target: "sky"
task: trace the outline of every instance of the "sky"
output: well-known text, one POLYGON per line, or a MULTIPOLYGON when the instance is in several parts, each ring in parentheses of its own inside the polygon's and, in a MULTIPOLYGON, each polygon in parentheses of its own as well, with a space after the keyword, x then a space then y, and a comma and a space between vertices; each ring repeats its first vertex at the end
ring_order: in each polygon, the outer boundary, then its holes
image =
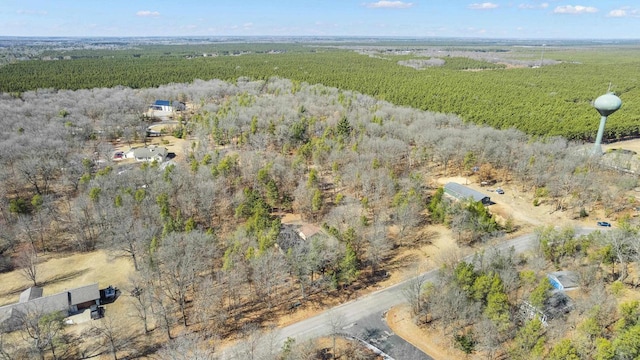
POLYGON ((157 36, 350 36, 377 37, 444 37, 526 39, 640 39, 640 0, 493 0, 488 2, 468 0, 145 0, 0 0, 0 36, 124 37, 157 36))

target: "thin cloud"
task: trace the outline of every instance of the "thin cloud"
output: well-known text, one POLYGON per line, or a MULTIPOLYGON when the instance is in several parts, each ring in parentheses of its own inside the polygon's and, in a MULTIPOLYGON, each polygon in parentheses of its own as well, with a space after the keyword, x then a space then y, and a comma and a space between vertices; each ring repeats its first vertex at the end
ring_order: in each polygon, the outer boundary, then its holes
POLYGON ((554 13, 563 14, 579 14, 594 13, 598 12, 598 9, 594 7, 588 6, 577 5, 575 6, 571 5, 568 5, 564 6, 559 6, 554 9, 554 13))
POLYGON ((16 13, 22 15, 47 15, 48 13, 47 11, 37 10, 27 10, 19 9, 21 10, 17 10, 16 13))
POLYGON ((486 2, 482 3, 475 3, 471 4, 468 6, 470 9, 477 10, 481 10, 494 9, 498 7, 498 5, 494 3, 489 2, 486 2))
POLYGON ((612 10, 608 13, 607 17, 615 17, 619 18, 632 17, 636 18, 640 17, 640 10, 638 9, 633 9, 629 7, 623 7, 621 8, 612 10))
POLYGON ((136 13, 136 16, 143 17, 156 17, 160 16, 160 13, 157 11, 141 10, 136 13))
POLYGON ((543 2, 545 3, 535 4, 529 4, 523 3, 518 5, 518 8, 523 9, 545 9, 549 7, 549 3, 543 2))
POLYGON ((380 0, 380 1, 372 3, 366 3, 365 6, 369 8, 397 8, 401 9, 413 7, 415 3, 411 3, 400 1, 394 1, 380 0))

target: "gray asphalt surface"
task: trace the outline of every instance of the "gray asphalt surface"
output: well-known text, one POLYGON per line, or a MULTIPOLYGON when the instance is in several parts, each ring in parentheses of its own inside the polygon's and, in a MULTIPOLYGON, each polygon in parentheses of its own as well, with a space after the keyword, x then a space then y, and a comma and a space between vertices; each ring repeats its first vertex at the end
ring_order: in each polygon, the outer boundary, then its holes
MULTIPOLYGON (((340 331, 359 336, 365 331, 372 334, 372 338, 380 338, 376 335, 387 334, 386 340, 378 343, 377 347, 386 352, 385 348, 394 353, 395 360, 408 360, 431 359, 427 356, 423 357, 424 353, 418 351, 421 355, 416 355, 411 348, 416 349, 395 335, 386 333, 391 331, 382 320, 376 322, 376 318, 382 318, 382 314, 392 307, 407 302, 402 291, 413 278, 340 305, 310 318, 277 330, 275 337, 270 344, 282 345, 287 338, 294 338, 298 344, 308 340, 329 335, 333 332, 332 319, 338 318, 342 326, 340 331)), ((536 234, 530 233, 505 241, 495 246, 490 246, 486 249, 494 248, 503 251, 514 247, 516 254, 532 249, 536 242, 536 234)), ((233 347, 222 352, 221 359, 242 359, 238 354, 238 350, 233 347)), ((437 269, 421 274, 425 281, 435 281, 437 274, 437 269)), ((591 228, 581 228, 576 230, 576 235, 585 235, 597 229, 591 228)))

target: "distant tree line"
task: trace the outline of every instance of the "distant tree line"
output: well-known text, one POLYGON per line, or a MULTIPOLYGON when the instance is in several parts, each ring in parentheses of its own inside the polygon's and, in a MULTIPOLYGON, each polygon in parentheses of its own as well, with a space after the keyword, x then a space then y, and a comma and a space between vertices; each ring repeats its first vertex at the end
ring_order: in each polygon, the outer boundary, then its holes
MULTIPOLYGON (((346 50, 314 47, 304 50, 282 44, 283 52, 273 51, 267 53, 249 52, 250 47, 231 47, 239 56, 216 49, 221 56, 211 57, 185 58, 208 50, 202 46, 149 46, 140 50, 139 56, 132 56, 132 50, 97 51, 84 50, 71 60, 17 62, 0 68, 0 90, 19 96, 21 92, 45 88, 78 90, 89 88, 123 86, 135 88, 157 87, 163 84, 192 82, 197 79, 222 79, 231 82, 242 76, 255 80, 266 80, 275 76, 313 84, 321 84, 362 93, 397 104, 436 112, 457 114, 465 121, 504 129, 515 128, 535 136, 563 136, 569 139, 589 140, 595 137, 599 118, 590 103, 608 90, 608 85, 624 102, 624 108, 613 117, 606 127, 605 138, 612 139, 638 135, 638 112, 632 99, 638 90, 634 80, 639 68, 632 49, 625 48, 608 50, 606 58, 594 50, 577 51, 572 48, 547 52, 557 59, 554 64, 536 68, 526 67, 507 69, 484 58, 472 59, 465 57, 443 56, 444 65, 417 70, 400 64, 412 56, 370 57, 346 50)), ((512 58, 531 59, 531 53, 513 50, 512 58)))

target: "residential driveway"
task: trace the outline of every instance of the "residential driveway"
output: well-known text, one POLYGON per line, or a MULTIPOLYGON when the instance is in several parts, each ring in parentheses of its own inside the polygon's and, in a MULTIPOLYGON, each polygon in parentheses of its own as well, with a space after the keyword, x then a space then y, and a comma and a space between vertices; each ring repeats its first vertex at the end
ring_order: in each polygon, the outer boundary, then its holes
POLYGON ((392 331, 387 325, 384 319, 386 311, 374 313, 359 320, 355 323, 349 324, 343 328, 343 332, 367 342, 396 360, 433 360, 433 359, 412 345, 396 335, 392 331))

